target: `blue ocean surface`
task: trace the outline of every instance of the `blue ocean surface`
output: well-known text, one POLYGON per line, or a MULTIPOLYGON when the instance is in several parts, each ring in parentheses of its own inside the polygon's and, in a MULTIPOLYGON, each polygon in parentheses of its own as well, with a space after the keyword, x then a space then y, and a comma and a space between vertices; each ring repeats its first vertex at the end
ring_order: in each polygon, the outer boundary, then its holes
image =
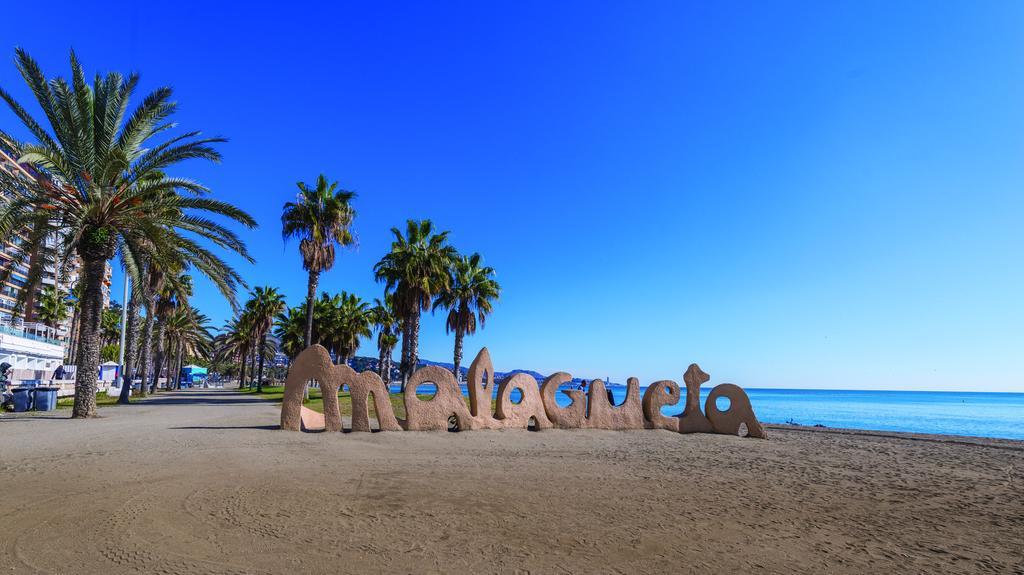
MULTIPOLYGON (((747 388, 747 393, 758 419, 765 423, 794 423, 807 426, 822 425, 827 427, 934 434, 972 436, 1024 440, 1024 393, 828 390, 747 388)), ((618 406, 625 400, 626 386, 612 384, 610 388, 618 406)), ((677 405, 664 407, 665 415, 676 415, 683 409, 677 405)), ((558 393, 558 403, 564 406, 571 403, 566 394, 558 393)), ((701 400, 702 409, 712 385, 702 389, 701 400)), ((641 397, 646 388, 641 386, 641 397)), ((468 394, 463 384, 463 393, 468 394)))
POLYGON ((1024 393, 823 390, 763 389, 746 389, 752 405, 759 420, 772 423, 794 422, 803 425, 824 425, 828 427, 1000 438, 1024 440, 1024 393))

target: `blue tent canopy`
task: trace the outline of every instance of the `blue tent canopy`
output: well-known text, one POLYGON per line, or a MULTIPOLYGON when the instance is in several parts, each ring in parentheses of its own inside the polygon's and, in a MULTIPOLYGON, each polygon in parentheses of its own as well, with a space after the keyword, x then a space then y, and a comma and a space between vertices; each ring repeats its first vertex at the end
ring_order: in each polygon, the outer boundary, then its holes
POLYGON ((192 383, 204 381, 208 374, 207 368, 195 365, 188 365, 183 367, 182 367, 180 375, 182 382, 192 383))

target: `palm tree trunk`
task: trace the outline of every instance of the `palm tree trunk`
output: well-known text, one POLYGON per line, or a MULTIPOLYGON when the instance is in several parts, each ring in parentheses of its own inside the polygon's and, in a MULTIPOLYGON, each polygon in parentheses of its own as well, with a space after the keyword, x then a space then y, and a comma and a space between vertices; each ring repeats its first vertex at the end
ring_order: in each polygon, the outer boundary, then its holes
POLYGON ((247 365, 248 354, 247 350, 243 349, 241 351, 239 373, 239 389, 243 389, 245 386, 246 369, 247 365))
POLYGON ((460 366, 463 355, 463 342, 464 334, 462 328, 457 328, 455 335, 453 369, 453 373, 457 382, 461 382, 460 366))
POLYGON ((167 366, 167 391, 174 391, 176 388, 178 380, 177 375, 181 374, 181 370, 177 368, 178 366, 178 348, 176 345, 172 348, 171 357, 171 361, 167 366), (171 375, 172 372, 175 375, 171 375))
POLYGON ((139 374, 141 370, 142 340, 141 340, 144 323, 141 313, 144 307, 141 302, 135 311, 135 321, 134 326, 130 320, 129 325, 131 330, 129 334, 133 339, 134 344, 127 348, 132 351, 131 358, 131 364, 133 368, 133 376, 139 374))
POLYGON ((386 346, 380 345, 378 347, 379 351, 378 364, 378 374, 385 383, 386 385, 385 374, 385 354, 386 346))
MULTIPOLYGON (((169 388, 171 380, 171 374, 174 351, 173 347, 168 346, 168 348, 165 353, 166 357, 166 361, 164 367, 163 365, 165 376, 165 388, 169 388)), ((157 385, 157 389, 159 389, 159 385, 157 385)))
POLYGON ((83 255, 82 273, 84 282, 81 303, 81 331, 77 354, 78 362, 75 381, 75 393, 72 414, 72 418, 88 418, 96 416, 96 394, 98 383, 98 375, 101 333, 100 326, 102 311, 102 284, 104 277, 106 259, 101 256, 87 258, 83 255))
POLYGON ((166 359, 161 370, 164 376, 165 381, 163 387, 160 387, 158 382, 157 390, 166 390, 170 389, 171 377, 175 353, 175 349, 172 343, 169 342, 165 344, 167 348, 165 353, 166 359))
POLYGON ((387 346, 382 354, 382 361, 384 365, 383 372, 381 376, 384 383, 389 388, 391 381, 391 374, 392 362, 393 346, 387 346))
POLYGON ((401 337, 402 348, 409 356, 401 358, 403 363, 401 370, 401 389, 402 393, 406 392, 406 384, 413 376, 413 372, 416 371, 416 364, 419 359, 419 353, 418 353, 420 333, 420 310, 418 309, 406 319, 407 326, 401 337), (404 350, 407 346, 407 341, 409 350, 404 350))
POLYGON ((261 334, 259 351, 258 356, 258 364, 257 387, 257 393, 262 393, 262 385, 264 370, 264 352, 263 354, 267 339, 267 333, 261 334))
POLYGON ((403 319, 402 324, 402 344, 400 364, 400 372, 402 379, 402 386, 403 392, 405 383, 408 378, 409 372, 408 366, 409 364, 411 332, 411 319, 408 317, 403 319))
POLYGON ((144 325, 141 346, 140 363, 141 367, 140 388, 139 393, 140 397, 146 397, 148 390, 148 379, 150 367, 154 317, 152 304, 147 301, 146 312, 146 320, 144 325))
POLYGON ((306 312, 306 327, 304 343, 304 349, 312 345, 312 338, 316 289, 317 291, 319 273, 310 269, 308 277, 306 312))
POLYGON ((165 327, 161 321, 156 338, 157 350, 154 365, 154 372, 152 381, 151 392, 156 394, 159 384, 159 379, 166 360, 165 337, 165 327))
POLYGON ((252 388, 253 377, 252 375, 255 366, 253 360, 254 357, 252 349, 248 349, 246 353, 247 373, 248 377, 246 383, 247 390, 252 388))
POLYGON ((407 366, 408 374, 406 377, 406 381, 411 377, 415 370, 418 362, 418 338, 420 323, 420 313, 418 309, 417 312, 413 314, 410 329, 409 365, 407 366))
POLYGON ((134 297, 129 300, 128 307, 128 320, 125 329, 127 328, 124 358, 125 363, 123 368, 121 389, 118 401, 119 404, 128 404, 134 374, 136 349, 138 344, 138 331, 139 309, 138 297, 134 297))
POLYGON ((180 377, 183 359, 184 346, 178 344, 177 349, 176 360, 174 364, 175 368, 173 384, 171 387, 173 390, 180 390, 180 377))

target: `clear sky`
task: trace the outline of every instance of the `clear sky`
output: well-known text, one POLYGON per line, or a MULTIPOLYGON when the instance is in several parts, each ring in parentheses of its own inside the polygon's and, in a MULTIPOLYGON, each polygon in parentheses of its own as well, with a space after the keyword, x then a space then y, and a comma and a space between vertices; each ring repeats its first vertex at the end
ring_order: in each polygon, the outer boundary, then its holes
MULTIPOLYGON (((504 293, 485 329, 467 340, 467 356, 486 344, 498 369, 567 370, 580 377, 679 379, 689 362, 698 362, 713 378, 752 387, 1024 390, 1024 4, 1017 2, 572 2, 274 3, 84 2, 6 5, 0 24, 0 83, 26 102, 30 98, 13 65, 14 46, 27 48, 50 74, 68 74, 67 51, 73 46, 89 70, 141 71, 144 91, 166 83, 176 88, 180 127, 229 137, 222 165, 185 164, 181 169, 254 214, 262 229, 245 235, 259 265, 239 265, 250 284, 278 286, 296 306, 304 296, 306 279, 295 244, 282 245, 278 216, 300 180, 313 181, 321 171, 356 193, 358 248, 341 253, 320 287, 380 297, 370 268, 390 246, 389 228, 409 218, 432 218, 464 252, 479 251, 497 271, 504 293)), ((452 341, 440 316, 424 318, 421 357, 450 361, 452 341)), ((231 311, 202 280, 195 301, 219 326, 231 311)), ((19 135, 13 114, 2 109, 0 125, 19 135)), ((360 352, 376 355, 372 340, 360 352)))

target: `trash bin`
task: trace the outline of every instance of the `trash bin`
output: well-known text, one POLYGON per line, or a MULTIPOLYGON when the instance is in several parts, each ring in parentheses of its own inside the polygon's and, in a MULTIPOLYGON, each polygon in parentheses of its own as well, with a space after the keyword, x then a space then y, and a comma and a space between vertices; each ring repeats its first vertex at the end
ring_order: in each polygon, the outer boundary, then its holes
POLYGON ((52 411, 56 409, 57 405, 57 394, 58 388, 52 387, 36 387, 32 392, 34 409, 38 411, 52 411))
POLYGON ((15 412, 24 412, 30 410, 33 404, 32 399, 32 388, 28 387, 18 387, 12 389, 14 409, 15 412))

